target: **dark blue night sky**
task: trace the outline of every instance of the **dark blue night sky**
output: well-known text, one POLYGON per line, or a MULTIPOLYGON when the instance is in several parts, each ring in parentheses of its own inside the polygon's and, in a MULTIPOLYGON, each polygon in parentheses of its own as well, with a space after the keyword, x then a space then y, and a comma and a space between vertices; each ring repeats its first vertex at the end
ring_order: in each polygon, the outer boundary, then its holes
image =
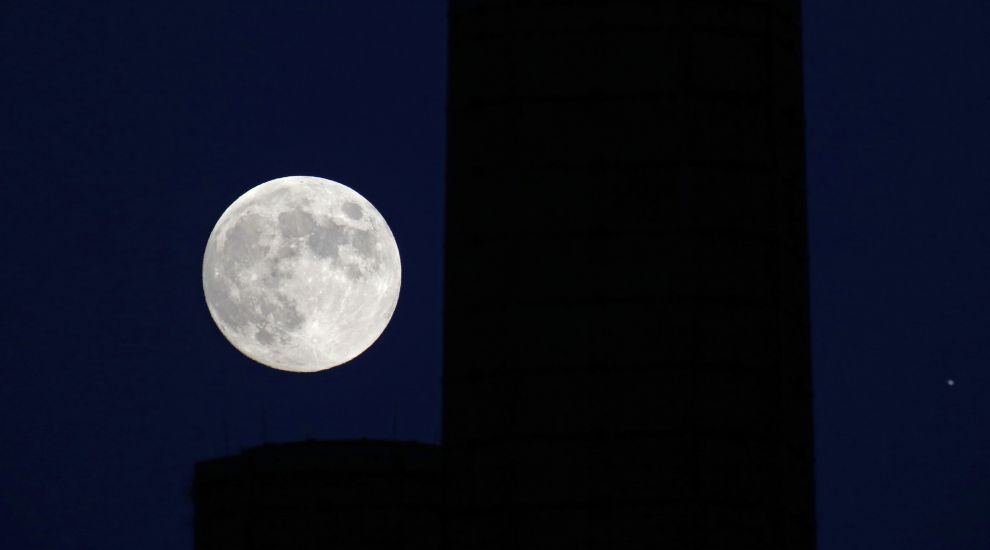
POLYGON ((435 441, 439 439, 446 10, 442 2, 198 2, 81 4, 33 2, 3 5, 0 32, 3 84, 2 156, 5 179, 3 250, 4 305, 0 415, 0 548, 188 548, 192 546, 190 485, 193 462, 269 441, 362 437, 435 441), (201 263, 207 237, 223 210, 244 191, 271 178, 295 174, 316 175, 346 183, 368 198, 386 218, 396 237, 405 265, 402 293, 393 321, 370 351, 347 365, 319 375, 289 375, 252 363, 228 344, 211 320, 202 294, 201 263))
MULTIPOLYGON (((446 43, 446 3, 439 0, 250 2, 5 2, 0 5, 0 164, 4 178, 0 274, 5 296, 0 324, 0 548, 25 549, 191 548, 190 486, 193 463, 269 441, 364 437, 438 442, 440 434, 441 327, 446 43), (200 270, 205 241, 222 211, 244 191, 271 178, 298 174, 342 181, 367 197, 388 220, 402 253, 404 284, 394 319, 377 343, 350 364, 316 375, 290 375, 252 363, 229 345, 214 325, 203 301, 200 270)), ((809 204, 820 548, 824 550, 990 548, 990 372, 990 194, 986 161, 990 145, 990 8, 982 1, 928 2, 817 0, 805 2, 809 204)), ((492 208, 512 202, 493 188, 492 208)))
POLYGON ((805 2, 805 56, 813 342, 820 543, 821 549, 990 549, 990 193, 987 160, 990 147, 990 75, 985 68, 990 51, 990 4, 978 1, 920 2, 818 0, 805 2))

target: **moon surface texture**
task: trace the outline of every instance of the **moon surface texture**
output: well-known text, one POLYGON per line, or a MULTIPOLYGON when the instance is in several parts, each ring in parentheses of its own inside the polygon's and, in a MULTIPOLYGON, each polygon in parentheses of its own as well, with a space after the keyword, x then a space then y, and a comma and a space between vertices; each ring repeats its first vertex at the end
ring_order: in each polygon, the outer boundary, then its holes
POLYGON ((294 176, 271 180, 253 188, 233 202, 221 216, 208 239, 203 262, 203 286, 208 308, 218 327, 231 344, 252 359, 275 369, 294 372, 315 372, 346 363, 367 349, 382 334, 396 307, 401 281, 400 257, 392 232, 372 203, 345 185, 318 177, 294 176))

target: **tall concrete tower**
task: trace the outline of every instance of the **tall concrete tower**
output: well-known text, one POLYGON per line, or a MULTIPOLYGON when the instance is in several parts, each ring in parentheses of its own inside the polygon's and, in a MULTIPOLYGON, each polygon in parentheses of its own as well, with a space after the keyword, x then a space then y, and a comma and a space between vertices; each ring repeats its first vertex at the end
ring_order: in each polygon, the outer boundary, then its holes
POLYGON ((451 0, 450 33, 444 437, 446 453, 447 544, 450 549, 580 548, 809 549, 814 547, 813 474, 800 19, 799 0, 674 0, 662 2, 623 0, 451 0))

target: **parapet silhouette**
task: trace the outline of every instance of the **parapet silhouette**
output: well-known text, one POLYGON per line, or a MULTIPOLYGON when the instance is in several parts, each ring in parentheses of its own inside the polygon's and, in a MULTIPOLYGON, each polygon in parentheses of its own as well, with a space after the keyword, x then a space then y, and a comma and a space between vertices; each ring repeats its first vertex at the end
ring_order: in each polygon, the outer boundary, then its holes
POLYGON ((193 490, 195 545, 200 550, 289 549, 298 550, 321 549, 437 549, 441 542, 440 473, 440 455, 437 447, 425 444, 368 440, 345 440, 266 445, 245 451, 236 456, 202 462, 197 465, 193 490))

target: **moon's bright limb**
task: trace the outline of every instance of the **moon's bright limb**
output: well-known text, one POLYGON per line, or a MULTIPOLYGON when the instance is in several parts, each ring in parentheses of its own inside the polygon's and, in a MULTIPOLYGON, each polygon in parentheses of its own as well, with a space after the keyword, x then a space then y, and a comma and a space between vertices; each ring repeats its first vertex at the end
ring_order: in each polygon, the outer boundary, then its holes
POLYGON ((383 332, 397 304, 401 279, 400 255, 390 228, 375 207, 358 193, 339 183, 316 177, 294 176, 271 180, 253 188, 234 201, 221 216, 208 239, 203 264, 203 287, 209 311, 224 336, 243 354, 271 368, 295 372, 314 372, 346 363, 367 349, 383 332))

